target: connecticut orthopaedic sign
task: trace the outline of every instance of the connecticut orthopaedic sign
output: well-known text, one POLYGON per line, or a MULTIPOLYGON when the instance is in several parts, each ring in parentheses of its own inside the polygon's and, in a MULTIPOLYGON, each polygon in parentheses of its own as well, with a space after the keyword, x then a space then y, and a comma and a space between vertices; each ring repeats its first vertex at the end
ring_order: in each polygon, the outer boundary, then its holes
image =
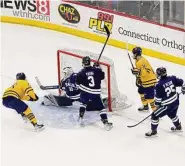
MULTIPOLYGON (((59 1, 57 6, 66 6, 62 7, 63 15, 68 15, 66 14, 71 12, 75 13, 73 17, 80 21, 78 21, 69 23, 69 21, 65 19, 66 17, 61 18, 61 14, 55 15, 52 19, 53 23, 65 25, 69 27, 73 27, 79 30, 92 33, 99 35, 105 35, 104 25, 107 25, 111 33, 110 38, 120 41, 125 42, 143 47, 149 49, 168 54, 181 57, 185 57, 185 32, 163 27, 158 25, 149 23, 134 19, 111 13, 96 9, 90 8, 72 3, 67 3, 71 5, 67 7, 66 3, 59 1), (78 19, 80 16, 80 20, 78 19)), ((53 9, 50 10, 53 11, 53 9)))
POLYGON ((104 25, 107 25, 111 33, 110 38, 117 41, 126 42, 133 45, 137 45, 141 47, 163 53, 183 58, 185 58, 185 32, 172 29, 150 23, 127 17, 122 15, 118 15, 110 12, 104 11, 98 9, 90 8, 72 2, 68 2, 60 0, 56 1, 44 0, 31 0, 27 1, 17 0, 1 0, 1 15, 36 20, 45 22, 49 22, 54 24, 64 26, 72 29, 70 30, 78 30, 82 32, 87 32, 101 36, 106 34, 104 29, 104 25))

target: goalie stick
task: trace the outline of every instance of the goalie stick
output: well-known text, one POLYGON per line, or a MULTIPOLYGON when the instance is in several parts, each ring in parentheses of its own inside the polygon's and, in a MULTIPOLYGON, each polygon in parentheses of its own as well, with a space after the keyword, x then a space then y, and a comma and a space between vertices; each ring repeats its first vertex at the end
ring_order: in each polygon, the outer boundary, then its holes
MULTIPOLYGON (((140 124, 151 116, 153 116, 151 115, 155 112, 153 112, 150 114, 142 120, 136 124, 134 125, 130 125, 126 127, 130 128, 134 127, 140 124)), ((179 93, 177 94, 179 95, 183 93, 181 92, 179 93)))
POLYGON ((36 81, 40 88, 40 89, 44 90, 55 89, 59 89, 61 87, 59 85, 45 86, 42 85, 38 77, 35 77, 36 81))

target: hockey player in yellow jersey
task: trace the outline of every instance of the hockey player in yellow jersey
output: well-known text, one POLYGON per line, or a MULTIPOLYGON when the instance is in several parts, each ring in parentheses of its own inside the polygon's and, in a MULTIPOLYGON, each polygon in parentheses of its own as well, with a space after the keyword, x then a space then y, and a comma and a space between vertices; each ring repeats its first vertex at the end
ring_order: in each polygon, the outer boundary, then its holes
POLYGON ((155 106, 154 95, 155 83, 156 85, 157 81, 156 75, 148 61, 142 56, 142 49, 139 47, 135 47, 132 51, 133 55, 133 59, 135 59, 135 64, 136 68, 132 69, 132 74, 136 76, 136 84, 138 87, 138 92, 140 95, 143 106, 138 109, 138 111, 145 111, 149 110, 149 106, 147 105, 151 105, 150 106, 153 111, 157 108, 155 106))
POLYGON ((37 101, 38 99, 38 97, 33 90, 26 79, 26 75, 23 73, 18 73, 16 76, 16 82, 10 87, 6 89, 4 93, 2 98, 2 102, 5 107, 10 108, 16 110, 16 112, 22 116, 24 120, 26 120, 28 119, 34 127, 36 131, 40 131, 44 129, 44 125, 40 124, 37 124, 37 121, 35 116, 32 112, 31 110, 25 102, 23 102, 23 100, 30 101, 37 101))

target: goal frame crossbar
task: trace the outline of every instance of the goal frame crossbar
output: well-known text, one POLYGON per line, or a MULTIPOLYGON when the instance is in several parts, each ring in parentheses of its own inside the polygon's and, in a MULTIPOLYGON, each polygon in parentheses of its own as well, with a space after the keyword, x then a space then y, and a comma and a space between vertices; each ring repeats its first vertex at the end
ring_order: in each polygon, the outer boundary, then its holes
MULTIPOLYGON (((84 57, 85 56, 83 56, 69 52, 61 50, 57 50, 57 65, 58 79, 58 83, 60 86, 61 78, 62 80, 61 75, 61 60, 62 62, 61 54, 63 54, 67 55, 81 59, 84 57)), ((106 66, 107 70, 107 80, 108 96, 108 109, 111 113, 112 112, 112 108, 111 99, 112 98, 111 91, 111 82, 110 77, 111 79, 110 75, 111 73, 110 69, 110 65, 106 63, 101 61, 101 60, 100 58, 99 64, 102 65, 106 66)), ((93 59, 90 60, 93 62, 97 62, 97 60, 93 59)), ((61 94, 61 90, 59 88, 59 94, 61 94)), ((113 79, 112 81, 114 81, 113 79)))

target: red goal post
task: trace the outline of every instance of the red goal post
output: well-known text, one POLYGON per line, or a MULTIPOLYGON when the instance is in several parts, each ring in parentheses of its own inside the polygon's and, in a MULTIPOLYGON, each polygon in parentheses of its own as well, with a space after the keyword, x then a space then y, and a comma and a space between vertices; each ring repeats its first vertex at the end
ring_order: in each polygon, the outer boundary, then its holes
MULTIPOLYGON (((62 59, 61 54, 66 54, 64 55, 75 57, 79 59, 81 59, 84 57, 73 53, 72 53, 60 50, 58 50, 57 53, 57 62, 58 78, 58 84, 60 84, 62 78, 61 77, 61 70, 63 67, 61 66, 62 62, 61 64, 62 59)), ((99 64, 102 65, 106 66, 107 70, 108 79, 107 80, 108 96, 108 104, 109 102, 108 107, 110 112, 112 111, 111 102, 111 96, 110 83, 111 79, 110 81, 110 65, 103 62, 99 61, 99 64)), ((93 59, 90 60, 93 62, 97 62, 97 60, 93 59)), ((61 93, 60 91, 59 89, 59 93, 61 93)))
MULTIPOLYGON (((105 95, 108 100, 108 111, 110 111, 111 112, 119 107, 119 109, 124 109, 130 107, 130 104, 126 104, 127 98, 125 95, 123 95, 120 93, 118 88, 115 74, 113 61, 110 61, 110 59, 106 57, 102 56, 99 62, 103 71, 105 72, 105 78, 102 82, 102 94, 105 95), (114 103, 113 101, 114 98, 114 103)), ((91 62, 97 62, 98 57, 99 55, 97 54, 85 51, 77 50, 71 50, 66 49, 62 50, 58 50, 57 53, 57 63, 58 81, 59 85, 63 77, 62 74, 62 69, 65 67, 69 66, 73 68, 74 72, 77 72, 82 69, 82 58, 85 56, 90 56, 91 60, 91 62)), ((59 89, 59 94, 61 94, 61 92, 59 89)))

